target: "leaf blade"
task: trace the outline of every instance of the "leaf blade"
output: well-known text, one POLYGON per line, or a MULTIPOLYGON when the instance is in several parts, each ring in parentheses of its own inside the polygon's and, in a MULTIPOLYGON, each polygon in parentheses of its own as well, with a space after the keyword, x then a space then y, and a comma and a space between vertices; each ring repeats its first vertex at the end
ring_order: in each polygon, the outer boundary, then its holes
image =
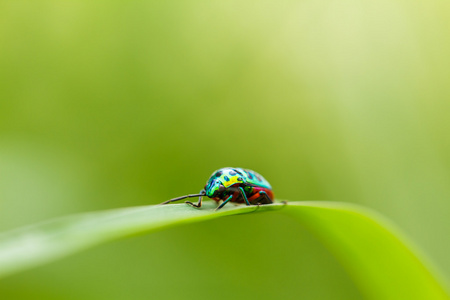
POLYGON ((343 265, 367 299, 450 299, 444 288, 423 260, 419 259, 418 252, 389 221, 371 211, 355 205, 334 202, 318 201, 289 202, 287 206, 281 203, 259 206, 227 206, 218 212, 214 211, 215 206, 213 202, 205 202, 203 209, 199 210, 183 204, 159 205, 125 208, 69 216, 18 229, 0 235, 0 278, 37 266, 47 263, 105 242, 128 236, 188 223, 203 221, 229 215, 276 210, 292 216, 315 234, 343 265))
POLYGON ((364 295, 369 299, 449 299, 446 290, 433 273, 438 274, 436 270, 431 271, 430 264, 424 254, 419 254, 416 247, 390 222, 378 214, 367 209, 354 205, 331 202, 315 202, 310 202, 306 205, 300 202, 292 203, 291 207, 295 205, 303 209, 289 209, 285 211, 295 217, 316 235, 345 267, 364 295))
MULTIPOLYGON (((201 210, 193 208, 184 204, 158 205, 114 209, 106 211, 93 212, 59 218, 14 230, 0 235, 0 278, 46 263, 106 242, 131 235, 152 231, 185 223, 191 223, 215 218, 231 214, 240 214, 255 211, 255 207, 230 207, 214 213, 215 204, 206 202, 201 210)), ((262 206, 257 209, 262 211, 271 209, 275 206, 262 206)))

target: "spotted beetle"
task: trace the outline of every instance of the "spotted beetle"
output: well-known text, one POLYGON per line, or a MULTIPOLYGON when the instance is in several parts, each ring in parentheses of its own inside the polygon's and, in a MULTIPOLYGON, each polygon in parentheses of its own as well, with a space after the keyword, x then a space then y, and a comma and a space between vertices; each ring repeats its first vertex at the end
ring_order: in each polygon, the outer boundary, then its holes
POLYGON ((268 181, 259 174, 251 170, 239 168, 226 167, 215 171, 210 177, 206 183, 205 187, 197 194, 191 194, 171 199, 160 204, 166 204, 187 198, 196 197, 200 197, 196 204, 186 200, 186 203, 196 208, 200 208, 202 204, 202 197, 205 196, 218 202, 222 200, 223 201, 215 210, 219 210, 229 202, 244 203, 248 205, 270 204, 274 202, 274 197, 272 188, 268 181))

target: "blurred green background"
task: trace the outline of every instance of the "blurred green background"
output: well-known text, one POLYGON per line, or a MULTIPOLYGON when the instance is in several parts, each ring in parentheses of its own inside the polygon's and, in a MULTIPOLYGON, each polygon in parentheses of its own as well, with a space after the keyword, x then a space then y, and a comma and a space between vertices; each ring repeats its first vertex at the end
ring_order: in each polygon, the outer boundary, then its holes
MULTIPOLYGON (((398 1, 311 1, 166 1, 0 1, 0 230, 5 230, 58 216, 85 211, 159 203, 170 198, 199 191, 213 170, 229 165, 253 169, 268 178, 278 199, 299 200, 331 200, 358 203, 375 209, 393 220, 424 250, 441 270, 450 274, 450 133, 450 3, 442 0, 398 1)), ((0 299, 311 299, 359 299, 363 297, 342 267, 310 233, 282 214, 270 213, 233 217, 181 227, 111 243, 0 281, 0 299)))

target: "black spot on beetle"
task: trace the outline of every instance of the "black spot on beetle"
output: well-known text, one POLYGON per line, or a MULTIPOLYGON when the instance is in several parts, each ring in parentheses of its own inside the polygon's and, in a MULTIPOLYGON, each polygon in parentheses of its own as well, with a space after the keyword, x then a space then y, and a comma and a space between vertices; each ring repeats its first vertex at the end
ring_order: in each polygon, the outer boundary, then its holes
POLYGON ((215 176, 216 177, 220 177, 222 175, 222 171, 220 171, 216 173, 215 176))
POLYGON ((229 173, 232 177, 233 176, 237 174, 235 171, 229 171, 229 173))
POLYGON ((242 176, 244 176, 238 169, 234 169, 234 171, 242 176))
POLYGON ((252 180, 253 178, 252 172, 249 170, 244 170, 244 171, 249 179, 252 180))
POLYGON ((228 176, 224 176, 224 180, 226 181, 230 181, 229 177, 228 176))

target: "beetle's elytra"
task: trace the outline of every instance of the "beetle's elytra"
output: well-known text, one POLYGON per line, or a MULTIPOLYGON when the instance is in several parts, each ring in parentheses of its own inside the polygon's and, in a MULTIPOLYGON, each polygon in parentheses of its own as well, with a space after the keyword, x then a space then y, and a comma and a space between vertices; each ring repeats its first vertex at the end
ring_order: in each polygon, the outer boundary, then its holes
POLYGON ((199 197, 197 204, 186 200, 186 203, 196 208, 200 208, 202 204, 202 197, 205 196, 214 200, 217 202, 224 201, 215 210, 219 210, 229 202, 245 203, 247 205, 270 204, 274 202, 274 197, 272 188, 268 181, 256 172, 247 169, 226 167, 215 171, 210 177, 206 183, 205 187, 197 194, 191 194, 172 199, 162 203, 162 204, 166 204, 188 198, 195 197, 199 197))

